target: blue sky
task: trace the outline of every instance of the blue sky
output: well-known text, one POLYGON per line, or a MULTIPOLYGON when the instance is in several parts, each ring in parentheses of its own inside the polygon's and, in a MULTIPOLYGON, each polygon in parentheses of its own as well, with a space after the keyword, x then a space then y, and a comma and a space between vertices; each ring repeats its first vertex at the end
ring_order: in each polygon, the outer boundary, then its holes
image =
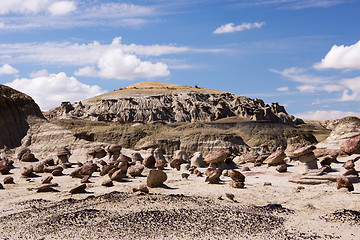
POLYGON ((141 81, 155 81, 217 89, 253 98, 262 98, 266 103, 277 102, 285 106, 288 112, 302 118, 315 119, 334 119, 349 115, 360 115, 360 33, 358 25, 360 21, 360 1, 354 0, 182 0, 175 1, 155 0, 132 1, 67 0, 0 0, 0 82, 31 95, 44 111, 59 106, 62 101, 78 101, 141 81))

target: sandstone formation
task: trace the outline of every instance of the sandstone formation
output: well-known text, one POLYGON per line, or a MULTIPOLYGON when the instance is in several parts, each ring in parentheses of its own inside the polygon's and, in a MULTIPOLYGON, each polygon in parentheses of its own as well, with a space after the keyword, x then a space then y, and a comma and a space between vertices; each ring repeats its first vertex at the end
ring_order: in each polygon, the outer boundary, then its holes
POLYGON ((0 85, 0 149, 6 146, 12 148, 20 146, 22 138, 26 135, 31 123, 37 119, 44 119, 39 107, 32 98, 24 94, 4 85, 0 85))
POLYGON ((210 121, 228 117, 237 116, 253 120, 262 120, 287 124, 302 123, 302 121, 286 113, 285 109, 277 103, 269 105, 258 99, 252 99, 214 90, 186 87, 173 84, 168 84, 164 83, 160 86, 156 83, 140 83, 83 101, 72 104, 68 102, 64 102, 61 106, 47 113, 48 119, 80 119, 96 121, 135 122, 185 122, 210 121))

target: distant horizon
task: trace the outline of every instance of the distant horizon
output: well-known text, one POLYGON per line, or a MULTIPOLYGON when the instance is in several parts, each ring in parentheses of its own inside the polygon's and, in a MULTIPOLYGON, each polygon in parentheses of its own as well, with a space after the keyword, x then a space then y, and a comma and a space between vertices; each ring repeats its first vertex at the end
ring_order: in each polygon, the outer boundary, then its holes
POLYGON ((346 116, 360 116, 360 34, 356 24, 359 20, 360 2, 355 0, 256 0, 222 1, 204 0, 171 2, 160 0, 135 1, 95 0, 88 1, 80 0, 8 0, 0 2, 0 83, 12 87, 29 95, 44 109, 48 110, 58 106, 64 101, 76 102, 139 82, 166 82, 186 86, 197 86, 264 100, 268 104, 276 102, 286 107, 288 113, 301 118, 320 120, 339 119, 346 116))

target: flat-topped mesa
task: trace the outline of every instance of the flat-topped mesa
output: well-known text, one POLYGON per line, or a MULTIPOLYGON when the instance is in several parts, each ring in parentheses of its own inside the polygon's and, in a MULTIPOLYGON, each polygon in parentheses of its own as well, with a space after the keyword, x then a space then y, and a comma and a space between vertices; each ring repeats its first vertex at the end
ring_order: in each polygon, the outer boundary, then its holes
POLYGON ((189 87, 166 83, 154 83, 146 82, 131 85, 125 88, 116 90, 84 101, 72 104, 65 102, 59 107, 50 111, 45 115, 50 119, 79 119, 95 121, 134 122, 154 122, 158 121, 167 122, 187 122, 212 121, 228 117, 241 117, 250 120, 268 121, 293 125, 302 122, 302 121, 286 113, 285 109, 277 103, 268 105, 259 99, 252 99, 230 93, 227 93, 215 90, 195 87, 189 87))

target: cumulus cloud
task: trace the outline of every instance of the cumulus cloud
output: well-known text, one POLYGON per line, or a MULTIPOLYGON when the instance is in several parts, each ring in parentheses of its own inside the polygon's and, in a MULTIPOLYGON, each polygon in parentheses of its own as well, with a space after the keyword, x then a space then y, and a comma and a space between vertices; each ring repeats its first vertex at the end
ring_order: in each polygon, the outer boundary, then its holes
POLYGON ((3 74, 12 75, 17 74, 19 71, 10 65, 8 64, 3 64, 0 68, 0 75, 5 75, 3 74))
POLYGON ((75 10, 76 6, 74 1, 66 1, 44 0, 7 0, 5 1, 0 1, 0 15, 11 14, 9 13, 22 14, 37 14, 41 12, 49 12, 53 15, 61 15, 69 13, 75 10))
POLYGON ((264 24, 265 26, 265 22, 257 22, 253 23, 243 23, 240 25, 235 26, 234 23, 230 23, 223 25, 216 29, 213 33, 216 34, 230 33, 235 32, 247 30, 255 28, 261 28, 264 24))
POLYGON ((355 44, 350 46, 346 46, 342 45, 340 46, 334 45, 331 49, 327 54, 324 59, 322 59, 320 63, 316 63, 313 68, 320 69, 332 68, 337 69, 360 69, 360 41, 355 44))
POLYGON ((340 100, 341 101, 360 101, 360 77, 354 77, 356 78, 344 79, 340 83, 346 87, 346 90, 344 90, 342 97, 340 100))
POLYGON ((103 56, 99 60, 97 65, 97 69, 89 66, 82 68, 75 72, 75 75, 84 76, 95 77, 99 77, 111 79, 111 78, 123 80, 132 80, 136 78, 150 78, 168 76, 170 73, 166 64, 162 63, 152 63, 148 61, 142 61, 134 55, 128 54, 124 54, 121 49, 118 49, 114 51, 109 51, 105 52, 103 56))
POLYGON ((64 101, 70 101, 72 102, 86 99, 106 92, 96 85, 87 85, 80 82, 73 76, 68 76, 63 72, 51 74, 45 74, 45 70, 39 76, 32 78, 19 78, 5 84, 6 85, 25 93, 32 97, 37 103, 43 111, 49 110, 60 105, 64 101))
POLYGON ((74 2, 72 1, 58 1, 60 2, 56 2, 49 6, 48 11, 53 15, 65 15, 76 10, 76 6, 74 2))
POLYGON ((319 111, 312 111, 301 113, 294 114, 294 116, 304 119, 315 120, 329 120, 340 119, 347 116, 355 116, 360 117, 360 112, 356 112, 348 111, 350 112, 345 111, 331 110, 327 111, 321 110, 317 110, 319 111))
POLYGON ((287 87, 280 87, 276 89, 278 91, 285 92, 289 91, 289 88, 287 87))
POLYGON ((301 9, 319 7, 330 7, 334 6, 339 5, 346 2, 346 0, 244 0, 240 3, 234 4, 240 7, 262 6, 274 6, 278 8, 291 9, 301 9))

